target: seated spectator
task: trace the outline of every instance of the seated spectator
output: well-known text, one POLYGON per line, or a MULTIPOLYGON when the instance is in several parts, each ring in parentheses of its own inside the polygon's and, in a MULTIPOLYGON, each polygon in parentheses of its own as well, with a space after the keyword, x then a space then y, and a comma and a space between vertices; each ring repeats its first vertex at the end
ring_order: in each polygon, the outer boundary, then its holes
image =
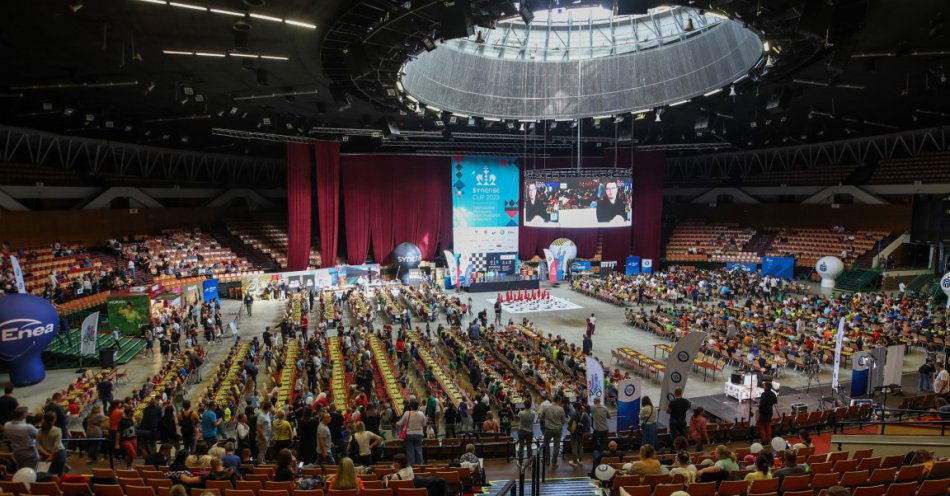
POLYGON ((412 469, 409 465, 407 457, 404 453, 397 453, 393 458, 392 468, 396 471, 394 473, 385 475, 383 479, 385 485, 388 485, 389 480, 414 480, 414 474, 412 469))
POLYGON ((717 461, 712 465, 701 469, 697 471, 697 475, 702 482, 718 482, 729 479, 730 472, 740 470, 734 453, 722 444, 716 447, 717 461))
POLYGON ((696 480, 697 468, 691 462, 689 453, 685 451, 679 451, 677 454, 675 465, 669 472, 672 477, 678 474, 683 476, 685 484, 693 484, 696 480))
POLYGON ((800 441, 793 446, 793 450, 796 452, 802 451, 800 450, 815 447, 811 439, 810 434, 805 430, 803 429, 799 431, 799 435, 800 441))
POLYGON ((639 451, 640 459, 633 463, 629 474, 640 475, 656 475, 664 473, 665 469, 661 465, 656 456, 656 452, 653 446, 649 445, 642 445, 639 451))
POLYGON ((808 465, 799 465, 797 462, 797 453, 793 450, 785 450, 784 455, 783 466, 772 474, 774 478, 782 479, 787 476, 793 476, 802 475, 808 473, 809 469, 808 465))
POLYGON ((356 475, 355 467, 352 459, 345 457, 340 462, 337 473, 329 479, 328 486, 328 490, 356 490, 358 496, 361 496, 365 490, 361 478, 356 475))
POLYGON ((755 470, 752 472, 746 475, 744 480, 749 481, 764 480, 773 478, 770 472, 770 466, 771 464, 770 459, 765 455, 761 454, 756 458, 755 465, 755 470))

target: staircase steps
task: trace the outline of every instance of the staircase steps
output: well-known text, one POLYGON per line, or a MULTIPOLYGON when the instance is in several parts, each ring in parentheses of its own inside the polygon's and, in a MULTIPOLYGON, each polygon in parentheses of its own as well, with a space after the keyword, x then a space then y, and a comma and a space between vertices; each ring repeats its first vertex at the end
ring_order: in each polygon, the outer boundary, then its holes
POLYGON ((755 252, 759 257, 764 256, 777 235, 777 231, 757 231, 755 235, 745 244, 743 251, 748 252, 755 252))
POLYGON ((882 250, 896 240, 896 239, 902 235, 898 234, 899 235, 890 235, 884 238, 875 246, 870 249, 865 253, 859 256, 852 265, 857 268, 868 269, 872 268, 874 258, 878 253, 878 246, 882 250))
MULTIPOLYGON (((43 352, 43 359, 46 369, 74 368, 79 366, 81 336, 79 329, 60 334, 43 352)), ((145 339, 123 336, 119 340, 114 363, 121 365, 129 362, 146 347, 145 339)), ((99 333, 96 345, 95 357, 86 356, 84 360, 87 366, 90 362, 98 362, 99 351, 112 347, 116 342, 109 333, 99 333)))
POLYGON ((851 269, 843 272, 836 281, 835 289, 841 291, 856 292, 876 288, 879 284, 880 272, 873 270, 851 269))
MULTIPOLYGON (((601 495, 602 492, 594 480, 587 478, 569 478, 567 479, 549 479, 543 482, 540 487, 540 496, 586 496, 601 495)), ((509 480, 502 480, 498 481, 492 481, 490 486, 486 487, 483 493, 492 496, 502 489, 509 480)), ((526 480, 525 487, 525 494, 531 494, 531 482, 526 480)))
POLYGON ((248 245, 238 237, 233 235, 223 226, 216 226, 210 230, 210 234, 223 246, 233 251, 239 256, 244 258, 250 262, 259 270, 270 270, 274 268, 276 264, 274 259, 253 247, 248 245))

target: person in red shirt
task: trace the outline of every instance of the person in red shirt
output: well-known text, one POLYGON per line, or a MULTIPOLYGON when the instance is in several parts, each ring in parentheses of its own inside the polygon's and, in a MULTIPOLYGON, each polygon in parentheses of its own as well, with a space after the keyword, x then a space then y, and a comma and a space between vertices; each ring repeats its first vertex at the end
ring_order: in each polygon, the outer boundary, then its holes
POLYGON ((76 402, 74 398, 70 398, 66 409, 68 414, 72 416, 77 416, 80 412, 80 407, 76 402))

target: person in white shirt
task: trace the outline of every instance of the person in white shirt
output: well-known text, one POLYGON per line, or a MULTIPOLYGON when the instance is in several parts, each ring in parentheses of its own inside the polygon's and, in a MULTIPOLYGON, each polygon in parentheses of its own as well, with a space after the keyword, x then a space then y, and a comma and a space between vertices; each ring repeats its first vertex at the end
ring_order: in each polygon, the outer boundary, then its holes
POLYGON ((939 395, 950 392, 950 373, 945 368, 943 364, 938 362, 935 367, 937 371, 934 382, 934 392, 939 395))
POLYGON ((902 280, 899 284, 899 292, 901 296, 903 296, 906 290, 906 285, 902 280))

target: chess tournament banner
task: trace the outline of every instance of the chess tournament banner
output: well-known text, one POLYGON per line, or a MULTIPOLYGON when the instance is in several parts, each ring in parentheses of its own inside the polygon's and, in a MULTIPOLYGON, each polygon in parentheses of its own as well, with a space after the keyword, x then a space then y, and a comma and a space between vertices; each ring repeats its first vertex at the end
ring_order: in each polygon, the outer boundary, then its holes
POLYGON ((452 158, 453 232, 455 251, 470 263, 473 271, 504 273, 514 273, 516 264, 518 247, 519 201, 519 169, 515 158, 502 157, 456 156, 452 158))

